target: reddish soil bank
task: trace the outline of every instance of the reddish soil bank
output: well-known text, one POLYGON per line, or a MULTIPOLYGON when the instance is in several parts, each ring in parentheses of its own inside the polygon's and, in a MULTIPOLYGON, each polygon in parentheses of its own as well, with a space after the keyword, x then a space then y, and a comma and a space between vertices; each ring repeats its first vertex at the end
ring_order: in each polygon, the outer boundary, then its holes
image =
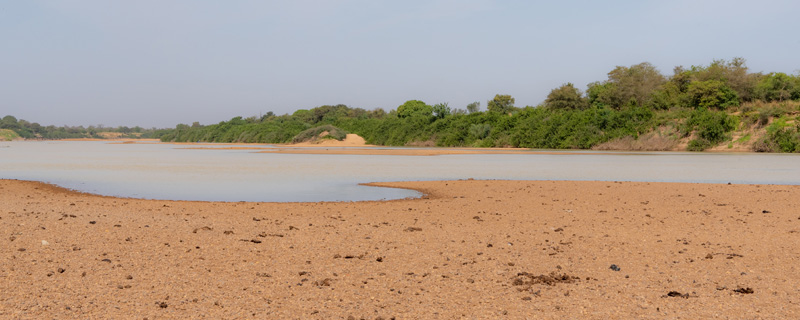
POLYGON ((419 189, 429 194, 424 199, 377 202, 303 203, 221 203, 124 199, 82 194, 35 182, 0 180, 0 319, 87 318, 161 319, 166 318, 273 318, 370 319, 489 318, 688 319, 731 318, 800 319, 800 212, 797 208, 800 187, 788 186, 605 182, 459 181, 385 183, 380 185, 419 189))

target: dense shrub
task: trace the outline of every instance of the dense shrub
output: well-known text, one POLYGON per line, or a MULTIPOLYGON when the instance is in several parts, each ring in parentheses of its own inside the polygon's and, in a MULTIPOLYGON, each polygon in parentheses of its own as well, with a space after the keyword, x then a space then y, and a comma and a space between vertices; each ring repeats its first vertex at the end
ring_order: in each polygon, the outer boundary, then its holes
POLYGON ((527 108, 520 112, 516 128, 512 132, 511 139, 512 145, 519 147, 560 149, 567 148, 589 148, 596 144, 624 136, 631 136, 638 137, 639 134, 652 129, 653 112, 646 108, 630 108, 619 111, 607 108, 593 107, 585 110, 567 110, 557 111, 545 108, 527 108))
POLYGON ((796 78, 784 73, 770 73, 762 78, 758 83, 755 89, 755 93, 758 98, 765 101, 776 101, 795 100, 800 99, 800 83, 796 78))
POLYGON ((699 108, 717 109, 724 110, 729 107, 738 106, 740 102, 737 93, 723 82, 715 80, 702 81, 694 82, 689 85, 687 93, 688 97, 688 102, 692 107, 699 108))
POLYGON ((682 133, 686 136, 695 131, 697 138, 689 142, 689 151, 702 151, 727 139, 730 132, 736 128, 739 122, 738 118, 721 111, 711 111, 705 108, 701 108, 692 112, 690 116, 681 128, 682 133))
POLYGON ((800 124, 799 119, 794 119, 795 123, 794 126, 788 123, 789 119, 786 117, 782 117, 777 119, 767 127, 767 133, 763 138, 754 145, 754 151, 763 152, 800 152, 800 124))

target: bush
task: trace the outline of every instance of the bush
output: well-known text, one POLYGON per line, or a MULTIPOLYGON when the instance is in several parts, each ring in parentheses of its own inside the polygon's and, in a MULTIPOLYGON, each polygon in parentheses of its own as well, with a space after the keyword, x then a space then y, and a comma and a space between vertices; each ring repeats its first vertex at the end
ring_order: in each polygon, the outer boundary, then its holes
POLYGON ((8 129, 0 129, 0 141, 10 141, 15 139, 19 139, 20 137, 17 133, 12 130, 8 129))
POLYGON ((754 151, 761 152, 800 152, 800 123, 796 124, 793 126, 787 123, 788 119, 785 117, 780 117, 767 127, 767 134, 753 146, 754 151))
POLYGON ((628 136, 638 138, 639 134, 649 131, 653 128, 653 111, 647 108, 631 107, 619 111, 603 107, 592 107, 585 110, 554 110, 547 108, 527 108, 520 113, 516 126, 511 131, 511 144, 518 147, 559 149, 570 148, 588 149, 597 144, 621 137, 628 136))
POLYGON ((736 128, 739 122, 737 118, 721 111, 713 111, 704 108, 693 111, 681 129, 682 133, 686 136, 693 132, 697 133, 698 138, 689 142, 689 151, 701 151, 720 143, 728 138, 728 134, 736 128))
POLYGON ((694 139, 689 142, 687 149, 690 151, 703 151, 711 147, 712 143, 707 140, 703 139, 694 139))
POLYGON ((545 104, 548 108, 557 109, 584 109, 588 107, 588 100, 584 98, 581 92, 571 83, 567 83, 558 88, 552 90, 548 95, 545 104))
POLYGON ((739 98, 736 92, 725 84, 724 82, 716 80, 708 80, 706 81, 701 81, 693 82, 689 85, 687 93, 690 105, 695 108, 719 109, 722 110, 739 105, 739 98))
POLYGON ((793 77, 783 73, 770 73, 762 78, 758 83, 755 90, 756 97, 765 101, 783 101, 793 99, 800 99, 800 87, 797 87, 797 82, 793 77))
POLYGON ((469 133, 471 137, 477 140, 484 139, 488 136, 491 131, 492 127, 490 124, 486 123, 482 123, 480 124, 474 124, 470 125, 469 129, 469 133))

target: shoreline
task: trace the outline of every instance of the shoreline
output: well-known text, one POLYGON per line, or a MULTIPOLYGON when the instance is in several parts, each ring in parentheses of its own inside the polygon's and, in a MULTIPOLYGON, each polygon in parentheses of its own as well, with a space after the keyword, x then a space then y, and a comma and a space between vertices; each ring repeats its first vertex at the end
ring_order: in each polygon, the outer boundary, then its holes
POLYGON ((795 257, 800 256, 800 214, 794 209, 800 186, 582 181, 529 181, 473 180, 376 183, 367 185, 415 189, 427 197, 384 201, 287 203, 144 200, 93 195, 32 181, 0 180, 0 243, 0 292, 0 318, 33 318, 142 317, 283 318, 505 318, 718 318, 735 317, 796 318, 800 315, 796 284, 800 279, 795 257))
POLYGON ((767 153, 738 149, 711 149, 703 151, 688 151, 682 150, 660 151, 620 150, 563 149, 496 148, 450 147, 407 147, 326 143, 322 144, 303 143, 295 144, 229 143, 197 142, 162 142, 157 139, 86 139, 36 140, 21 140, 25 141, 73 141, 77 142, 86 141, 103 141, 112 144, 174 144, 178 149, 197 150, 253 150, 258 153, 295 154, 324 155, 390 155, 413 156, 462 155, 485 154, 527 154, 550 155, 584 155, 607 154, 619 155, 632 154, 663 153, 690 154, 792 154, 790 153, 767 153))

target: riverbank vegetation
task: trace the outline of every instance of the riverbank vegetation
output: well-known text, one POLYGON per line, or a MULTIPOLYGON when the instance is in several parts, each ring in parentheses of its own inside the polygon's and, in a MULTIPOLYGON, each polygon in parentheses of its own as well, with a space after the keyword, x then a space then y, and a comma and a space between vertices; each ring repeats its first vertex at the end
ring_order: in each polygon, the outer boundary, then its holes
POLYGON ((117 138, 130 138, 134 139, 147 138, 152 138, 160 135, 159 131, 168 131, 170 130, 152 128, 150 129, 144 129, 138 126, 131 128, 124 126, 117 127, 91 126, 86 127, 80 126, 64 126, 58 127, 51 125, 47 126, 43 126, 35 122, 31 122, 8 115, 0 119, 0 131, 6 130, 14 134, 3 134, 0 139, 5 138, 8 140, 20 139, 33 140, 51 140, 92 138, 96 139, 117 138))
POLYGON ((737 57, 731 61, 717 60, 705 66, 675 67, 671 76, 664 76, 652 65, 648 63, 617 67, 608 73, 607 79, 589 84, 585 92, 568 83, 552 90, 543 103, 537 106, 516 107, 513 96, 499 94, 487 102, 485 111, 480 111, 480 102, 471 103, 464 108, 453 108, 446 103, 430 104, 417 100, 410 100, 388 112, 381 109, 368 110, 340 105, 327 105, 283 115, 268 114, 258 117, 238 117, 212 125, 180 125, 160 136, 162 141, 179 141, 285 143, 292 142, 299 133, 321 126, 330 126, 363 136, 369 144, 399 146, 497 147, 565 149, 569 148, 609 150, 746 150, 770 152, 800 152, 800 137, 797 120, 800 113, 800 76, 776 72, 766 74, 749 72, 744 60, 737 57))
MULTIPOLYGON (((743 59, 736 58, 730 61, 716 60, 707 65, 674 68, 671 76, 666 76, 649 63, 616 67, 607 74, 607 78, 590 84, 583 91, 569 82, 551 90, 544 102, 536 106, 517 107, 512 95, 498 94, 486 102, 486 109, 481 111, 481 102, 473 102, 463 108, 451 107, 447 102, 431 104, 418 100, 408 100, 394 110, 352 108, 345 105, 328 105, 298 110, 291 114, 277 115, 272 112, 260 116, 238 117, 212 125, 180 124, 173 129, 152 130, 143 134, 163 141, 182 142, 288 143, 302 141, 327 131, 328 139, 342 139, 348 133, 359 134, 370 144, 396 146, 511 147, 560 149, 633 150, 716 150, 778 152, 800 152, 800 76, 777 72, 767 74, 750 72, 743 59)), ((23 137, 34 136, 46 138, 60 137, 66 129, 49 128, 48 134, 35 131, 24 133, 10 127, 23 137)))

